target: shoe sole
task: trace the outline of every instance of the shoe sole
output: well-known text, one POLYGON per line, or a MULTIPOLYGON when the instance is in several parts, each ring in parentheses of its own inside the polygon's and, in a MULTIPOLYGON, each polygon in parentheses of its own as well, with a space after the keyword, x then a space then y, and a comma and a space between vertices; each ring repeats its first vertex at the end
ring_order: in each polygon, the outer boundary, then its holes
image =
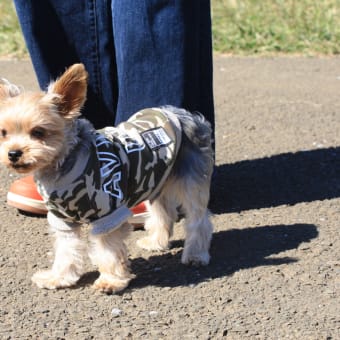
POLYGON ((16 208, 23 211, 32 213, 34 214, 45 215, 47 214, 47 210, 43 201, 33 199, 29 198, 9 192, 8 191, 7 198, 7 203, 8 205, 16 208))
POLYGON ((143 212, 145 213, 134 214, 131 218, 130 216, 129 220, 128 220, 130 224, 131 224, 136 228, 140 227, 140 228, 144 227, 145 222, 148 217, 150 216, 149 212, 143 212))

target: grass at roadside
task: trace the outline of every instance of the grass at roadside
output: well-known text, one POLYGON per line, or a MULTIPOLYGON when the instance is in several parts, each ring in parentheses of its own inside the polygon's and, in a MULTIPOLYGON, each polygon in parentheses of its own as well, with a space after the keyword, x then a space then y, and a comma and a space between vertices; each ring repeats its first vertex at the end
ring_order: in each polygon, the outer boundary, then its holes
POLYGON ((27 57, 27 53, 22 35, 17 19, 15 12, 14 6, 12 0, 1 0, 0 5, 0 14, 1 12, 0 21, 0 57, 5 58, 20 58, 27 57))
POLYGON ((298 53, 310 55, 317 54, 340 54, 340 0, 238 0, 212 0, 214 51, 236 54, 298 53))
MULTIPOLYGON (((340 54, 340 0, 217 0, 211 0, 213 25, 213 43, 215 52, 248 55, 263 55, 277 53, 289 53, 309 55, 321 54, 325 55, 340 54)), ((0 5, 0 58, 17 58, 28 57, 21 31, 16 16, 12 0, 1 0, 0 5)))

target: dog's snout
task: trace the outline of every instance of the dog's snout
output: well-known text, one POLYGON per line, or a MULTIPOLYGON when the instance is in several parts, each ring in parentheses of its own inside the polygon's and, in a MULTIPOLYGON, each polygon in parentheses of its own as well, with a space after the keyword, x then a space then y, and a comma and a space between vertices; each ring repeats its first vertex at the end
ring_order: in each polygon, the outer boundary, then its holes
POLYGON ((20 150, 10 150, 8 153, 8 157, 10 161, 15 163, 16 162, 17 162, 22 155, 24 153, 20 150))

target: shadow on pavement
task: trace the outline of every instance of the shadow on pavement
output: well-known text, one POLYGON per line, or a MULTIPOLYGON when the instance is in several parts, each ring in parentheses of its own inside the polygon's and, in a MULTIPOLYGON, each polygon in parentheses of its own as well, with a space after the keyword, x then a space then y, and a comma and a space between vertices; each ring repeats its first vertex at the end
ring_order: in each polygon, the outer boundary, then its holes
POLYGON ((340 147, 331 148, 282 154, 261 159, 242 161, 232 164, 224 164, 216 167, 214 178, 212 182, 210 208, 213 213, 218 214, 270 207, 286 204, 291 205, 301 202, 309 202, 317 200, 330 199, 340 197, 340 147))
POLYGON ((297 248, 301 243, 310 241, 318 236, 318 232, 316 226, 311 224, 295 224, 291 225, 284 225, 266 226, 243 229, 234 229, 226 231, 221 231, 214 234, 211 249, 211 263, 207 266, 198 268, 185 266, 180 263, 180 259, 182 251, 183 241, 175 241, 172 248, 179 248, 177 252, 168 252, 163 254, 151 256, 148 260, 142 258, 132 259, 132 270, 136 275, 136 279, 131 282, 130 288, 137 288, 150 285, 173 287, 194 284, 211 279, 230 275, 242 269, 252 268, 260 266, 288 264, 299 260, 299 259, 283 256, 276 256, 280 253, 288 250, 297 248))
MULTIPOLYGON (((292 225, 283 225, 265 226, 242 229, 234 229, 214 233, 210 251, 211 255, 211 261, 209 265, 204 267, 189 267, 181 264, 180 260, 183 246, 183 240, 172 241, 172 252, 159 253, 155 255, 151 255, 149 259, 139 258, 131 259, 131 268, 136 277, 130 284, 128 289, 136 289, 147 286, 173 287, 193 285, 212 279, 230 275, 242 269, 252 268, 262 266, 274 266, 296 262, 300 259, 283 256, 275 256, 280 253, 291 249, 295 249, 302 243, 310 241, 318 236, 318 232, 316 226, 312 224, 294 224, 292 225)), ((74 289, 92 284, 100 273, 93 270, 82 277, 74 289)))

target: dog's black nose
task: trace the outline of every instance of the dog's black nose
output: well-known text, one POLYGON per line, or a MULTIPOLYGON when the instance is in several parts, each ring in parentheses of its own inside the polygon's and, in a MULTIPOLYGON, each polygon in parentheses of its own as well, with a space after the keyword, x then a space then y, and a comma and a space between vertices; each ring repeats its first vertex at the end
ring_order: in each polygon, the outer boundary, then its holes
POLYGON ((20 150, 10 150, 8 153, 8 157, 10 161, 14 163, 17 162, 22 155, 24 153, 20 150))

